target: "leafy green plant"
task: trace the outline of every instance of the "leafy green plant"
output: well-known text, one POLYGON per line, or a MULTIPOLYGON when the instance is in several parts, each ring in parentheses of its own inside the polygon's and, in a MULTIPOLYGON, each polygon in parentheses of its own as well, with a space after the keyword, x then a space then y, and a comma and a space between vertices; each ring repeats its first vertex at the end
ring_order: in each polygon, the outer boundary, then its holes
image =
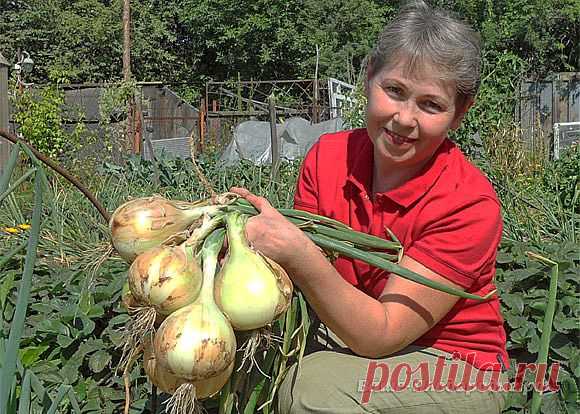
MULTIPOLYGON (((45 217, 40 234, 33 286, 19 351, 21 366, 17 390, 27 390, 26 373, 30 371, 33 412, 42 412, 42 404, 52 405, 45 399, 57 397, 59 384, 70 386, 59 406, 64 412, 76 410, 71 394, 75 395, 81 413, 121 413, 124 402, 123 383, 113 372, 120 358, 120 331, 128 317, 117 303, 128 266, 116 257, 107 255, 108 231, 106 224, 84 197, 57 178, 49 176, 48 181, 53 190, 45 194, 45 217), (41 394, 38 383, 45 389, 41 394)), ((497 187, 504 206, 506 233, 498 258, 497 280, 509 339, 509 351, 512 362, 536 362, 542 338, 546 299, 550 290, 547 267, 526 257, 526 251, 532 250, 559 263, 558 289, 548 361, 561 363, 560 392, 542 395, 542 413, 573 412, 578 381, 578 327, 573 325, 579 314, 577 241, 552 230, 541 230, 548 220, 545 215, 556 205, 558 194, 549 194, 541 182, 552 183, 553 179, 543 176, 549 169, 562 188, 570 188, 575 173, 574 162, 564 158, 551 169, 550 163, 511 182, 510 192, 497 187), (531 194, 544 210, 541 215, 524 220, 531 194)), ((155 162, 128 155, 120 165, 104 162, 88 184, 110 212, 131 197, 147 196, 157 193, 173 199, 193 200, 209 196, 208 189, 200 182, 189 159, 173 159, 162 153, 155 162)), ((236 412, 235 404, 245 412, 272 412, 271 398, 288 366, 299 356, 298 345, 304 339, 308 326, 308 310, 305 301, 296 297, 292 312, 275 326, 275 333, 285 333, 282 344, 283 354, 268 350, 256 360, 260 368, 270 375, 271 380, 254 370, 250 374, 240 371, 227 386, 221 400, 210 400, 204 404, 206 409, 225 413, 236 412)), ((226 169, 219 162, 219 153, 201 153, 196 161, 216 191, 221 192, 240 185, 268 198, 277 207, 290 207, 300 162, 281 162, 278 179, 272 182, 270 166, 256 166, 246 161, 226 169)), ((0 265, 6 277, 0 284, 0 303, 5 320, 9 320, 15 309, 18 297, 16 293, 22 266, 25 230, 15 234, 6 234, 0 247, 0 265)), ((0 198, 9 208, 0 210, 0 224, 18 225, 32 212, 34 190, 23 180, 20 185, 21 191, 0 198)), ((146 412, 150 407, 151 386, 136 365, 131 372, 132 397, 131 414, 146 412)), ((511 396, 509 414, 523 413, 530 408, 532 394, 523 393, 511 396)), ((495 183, 510 185, 511 170, 502 170, 497 163, 489 163, 486 169, 495 183)), ((567 201, 563 206, 568 213, 574 204, 567 201)), ((23 171, 21 176, 31 177, 30 171, 23 171)), ((526 174, 526 165, 522 159, 522 171, 526 174)))
MULTIPOLYGON (((580 352, 579 348, 580 328, 578 321, 580 317, 580 297, 578 293, 579 283, 578 274, 580 270, 579 244, 567 242, 541 245, 533 248, 543 256, 549 256, 559 269, 557 276, 546 277, 549 273, 545 265, 529 258, 527 252, 531 247, 528 243, 518 242, 504 242, 497 259, 497 283, 502 303, 502 313, 505 318, 508 336, 508 349, 512 364, 511 377, 515 374, 514 369, 516 362, 535 362, 544 340, 545 318, 549 318, 550 302, 546 300, 552 293, 556 302, 553 311, 553 331, 550 336, 550 347, 545 349, 545 354, 548 364, 557 363, 561 366, 558 381, 560 392, 545 395, 541 412, 546 414, 569 413, 578 411, 578 391, 580 372, 580 352)), ((530 409, 530 393, 511 394, 508 414, 524 413, 526 408, 530 409)), ((529 383, 534 383, 531 375, 524 380, 529 383)))
POLYGON ((367 101, 364 89, 364 76, 366 75, 365 71, 361 71, 355 85, 355 89, 348 95, 349 99, 342 110, 342 116, 345 123, 345 127, 350 128, 361 128, 366 126, 366 109, 367 101))
POLYGON ((475 104, 468 112, 463 121, 461 128, 450 135, 453 140, 458 143, 464 152, 471 156, 482 155, 482 142, 488 141, 499 132, 509 128, 518 99, 519 81, 527 68, 526 63, 513 52, 488 50, 483 53, 481 86, 475 100, 475 104), (474 139, 477 134, 480 138, 479 142, 474 139))
POLYGON ((130 152, 132 144, 127 138, 127 128, 126 124, 127 114, 129 101, 134 98, 137 91, 137 86, 135 80, 131 80, 109 85, 104 88, 99 100, 99 113, 100 125, 104 132, 104 136, 99 149, 101 153, 101 160, 120 162, 121 158, 121 154, 130 152))
POLYGON ((26 136, 31 144, 42 153, 54 159, 64 158, 74 153, 80 147, 85 130, 83 124, 77 124, 70 133, 65 127, 65 119, 67 112, 64 99, 64 93, 58 83, 52 83, 37 89, 25 89, 21 94, 17 94, 13 99, 15 110, 13 117, 18 126, 21 133, 26 136))
MULTIPOLYGON (((34 350, 21 347, 22 338, 25 334, 25 321, 29 304, 32 287, 32 282, 36 261, 36 255, 40 236, 43 200, 43 194, 46 189, 46 177, 42 167, 37 159, 27 148, 23 148, 30 158, 33 166, 24 176, 35 174, 32 218, 28 240, 24 243, 20 243, 1 258, 0 267, 4 266, 14 258, 26 244, 27 248, 20 279, 17 298, 13 308, 6 312, 7 291, 11 290, 15 281, 15 274, 9 271, 2 281, 2 306, 3 314, 11 315, 11 321, 8 332, 3 328, 0 334, 0 352, 2 364, 0 370, 0 413, 18 413, 22 414, 31 412, 33 396, 32 388, 39 398, 38 404, 42 407, 42 412, 49 414, 55 413, 62 400, 68 395, 68 400, 77 413, 80 413, 76 398, 68 385, 62 384, 58 387, 56 395, 52 398, 41 384, 34 372, 29 370, 29 360, 43 353, 46 349, 34 350), (18 385, 16 373, 19 373, 22 383, 18 385)), ((16 189, 23 180, 17 180, 10 186, 10 179, 15 168, 21 147, 18 143, 13 149, 5 170, 0 180, 0 198, 4 199, 16 189)))

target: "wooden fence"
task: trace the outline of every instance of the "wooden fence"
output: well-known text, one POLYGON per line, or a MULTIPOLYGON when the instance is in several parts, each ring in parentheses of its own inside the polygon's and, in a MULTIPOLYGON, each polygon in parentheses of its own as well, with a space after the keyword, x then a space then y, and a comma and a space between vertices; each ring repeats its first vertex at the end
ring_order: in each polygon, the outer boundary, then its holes
MULTIPOLYGON (((277 96, 282 89, 279 82, 247 82, 253 95, 232 101, 237 103, 236 108, 228 108, 224 99, 233 98, 223 83, 210 83, 213 88, 207 87, 205 105, 200 105, 201 111, 183 101, 168 88, 160 83, 141 83, 141 92, 143 135, 155 145, 170 146, 184 146, 186 136, 193 130, 196 140, 202 145, 204 137, 211 142, 221 141, 212 135, 219 135, 222 129, 230 130, 232 126, 224 121, 224 110, 236 112, 243 103, 245 111, 249 101, 256 106, 257 85, 271 86, 263 95, 268 97, 276 85, 277 96)), ((554 124, 580 122, 580 72, 573 73, 560 73, 548 80, 538 81, 526 80, 521 83, 519 101, 516 111, 516 117, 520 122, 524 138, 532 144, 543 138, 546 148, 553 148, 554 124)), ((75 85, 67 90, 67 103, 74 103, 83 108, 84 116, 80 122, 85 122, 88 130, 99 129, 98 108, 98 101, 103 85, 75 85)), ((312 88, 313 80, 308 81, 287 81, 294 88, 300 86, 304 96, 302 107, 295 111, 317 118, 325 119, 327 108, 317 104, 326 101, 324 88, 312 88), (318 97, 313 105, 313 89, 318 97), (299 82, 311 82, 305 86, 299 82)), ((4 95, 4 100, 0 98, 0 120, 6 129, 7 119, 7 74, 8 64, 0 64, 0 94, 4 95)), ((0 171, 7 158, 10 145, 0 138, 0 171)), ((259 113, 265 120, 269 120, 269 112, 266 104, 259 113)), ((231 122, 238 122, 244 120, 236 116, 231 122)), ((574 141, 576 136, 575 131, 568 143, 574 141)), ((185 149, 180 147, 175 151, 185 153, 185 149)), ((150 152, 146 145, 143 152, 150 152)), ((269 101, 263 98, 264 103, 269 101)), ((281 107, 276 109, 287 110, 281 107)))
POLYGON ((552 141, 554 130, 554 124, 580 122, 580 72, 571 72, 556 74, 553 79, 540 81, 526 80, 521 83, 520 90, 519 104, 516 113, 516 117, 519 121, 522 129, 524 139, 531 144, 541 137, 548 148, 552 148, 552 141))

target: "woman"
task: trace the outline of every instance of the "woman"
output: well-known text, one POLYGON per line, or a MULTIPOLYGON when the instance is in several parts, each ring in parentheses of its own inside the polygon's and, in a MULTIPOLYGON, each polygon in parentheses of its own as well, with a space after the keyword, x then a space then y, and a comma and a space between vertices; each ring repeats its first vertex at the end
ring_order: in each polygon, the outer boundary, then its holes
MULTIPOLYGON (((494 290, 495 258, 502 231, 500 206, 491 184, 446 136, 450 130, 457 129, 474 100, 479 84, 480 56, 479 37, 471 28, 444 12, 432 10, 423 3, 413 3, 387 25, 369 59, 365 85, 367 100, 367 128, 324 135, 309 151, 302 166, 295 197, 295 207, 340 220, 355 229, 386 238, 385 227, 390 228, 405 247, 401 265, 435 281, 481 296, 494 290)), ((485 302, 460 299, 342 257, 332 265, 303 233, 289 223, 264 199, 241 189, 232 189, 259 208, 260 214, 248 221, 246 232, 254 247, 284 266, 329 333, 326 339, 318 335, 321 350, 305 357, 299 373, 295 365, 280 388, 279 413, 357 413, 362 412, 401 413, 500 413, 504 403, 502 393, 491 390, 466 392, 464 388, 454 391, 452 386, 504 381, 508 360, 505 348, 506 339, 497 296, 485 302), (395 373, 403 386, 399 388, 390 375, 395 373), (435 378, 443 383, 443 390, 436 390, 435 378), (427 380, 433 387, 420 388, 427 380)))

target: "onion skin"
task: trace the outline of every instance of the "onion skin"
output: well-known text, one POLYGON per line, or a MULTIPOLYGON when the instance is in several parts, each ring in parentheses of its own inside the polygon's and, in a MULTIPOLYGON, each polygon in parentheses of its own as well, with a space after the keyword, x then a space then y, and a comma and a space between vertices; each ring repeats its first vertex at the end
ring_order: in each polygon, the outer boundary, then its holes
POLYGON ((216 213, 220 207, 209 205, 205 202, 192 203, 180 201, 172 201, 159 196, 152 197, 140 198, 129 201, 118 207, 112 215, 109 224, 111 234, 112 244, 122 258, 130 263, 141 253, 149 249, 160 245, 169 238, 184 231, 205 213, 216 213))
POLYGON ((150 339, 145 341, 143 351, 143 366, 144 370, 152 384, 156 386, 161 391, 172 395, 178 387, 183 384, 188 382, 187 380, 177 377, 166 370, 159 364, 153 350, 153 341, 150 339))
POLYGON ((160 315, 168 315, 177 310, 192 303, 199 295, 203 278, 202 271, 195 257, 188 257, 185 250, 182 246, 171 247, 161 246, 150 249, 139 255, 131 265, 128 276, 129 286, 132 294, 136 301, 146 306, 153 306, 160 315))
POLYGON ((138 306, 142 306, 133 295, 130 289, 128 281, 123 285, 121 297, 121 302, 126 311, 128 311, 132 308, 134 308, 138 306))
POLYGON ((215 288, 215 299, 218 306, 228 318, 234 329, 243 331, 255 329, 265 326, 275 320, 289 307, 293 290, 292 282, 282 267, 270 259, 251 249, 245 235, 245 227, 246 217, 236 212, 227 215, 229 249, 222 268, 216 277, 215 288))
POLYGON ((211 397, 215 395, 220 391, 229 379, 233 371, 234 367, 234 361, 226 369, 226 370, 214 377, 199 381, 197 381, 193 384, 196 386, 196 398, 203 399, 211 397))
MULTIPOLYGON (((161 391, 168 394, 173 394, 180 385, 188 383, 188 381, 172 374, 157 363, 157 359, 154 353, 152 340, 148 340, 144 345, 143 358, 143 366, 146 374, 151 383, 157 387, 161 391)), ((205 380, 197 381, 193 383, 196 388, 196 399, 203 399, 211 397, 220 391, 229 379, 234 369, 233 361, 226 370, 214 377, 209 378, 205 380)))

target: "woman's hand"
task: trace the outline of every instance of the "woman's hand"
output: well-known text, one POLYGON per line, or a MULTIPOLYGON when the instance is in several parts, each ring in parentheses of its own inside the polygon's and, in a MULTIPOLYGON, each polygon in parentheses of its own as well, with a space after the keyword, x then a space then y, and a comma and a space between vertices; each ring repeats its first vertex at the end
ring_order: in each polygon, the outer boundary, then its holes
POLYGON ((296 226, 291 223, 270 204, 266 198, 257 196, 244 188, 232 187, 231 192, 238 194, 252 204, 261 213, 248 219, 246 226, 246 235, 248 240, 254 248, 279 264, 284 268, 300 257, 300 253, 303 252, 306 244, 312 244, 309 238, 301 231, 296 226))

